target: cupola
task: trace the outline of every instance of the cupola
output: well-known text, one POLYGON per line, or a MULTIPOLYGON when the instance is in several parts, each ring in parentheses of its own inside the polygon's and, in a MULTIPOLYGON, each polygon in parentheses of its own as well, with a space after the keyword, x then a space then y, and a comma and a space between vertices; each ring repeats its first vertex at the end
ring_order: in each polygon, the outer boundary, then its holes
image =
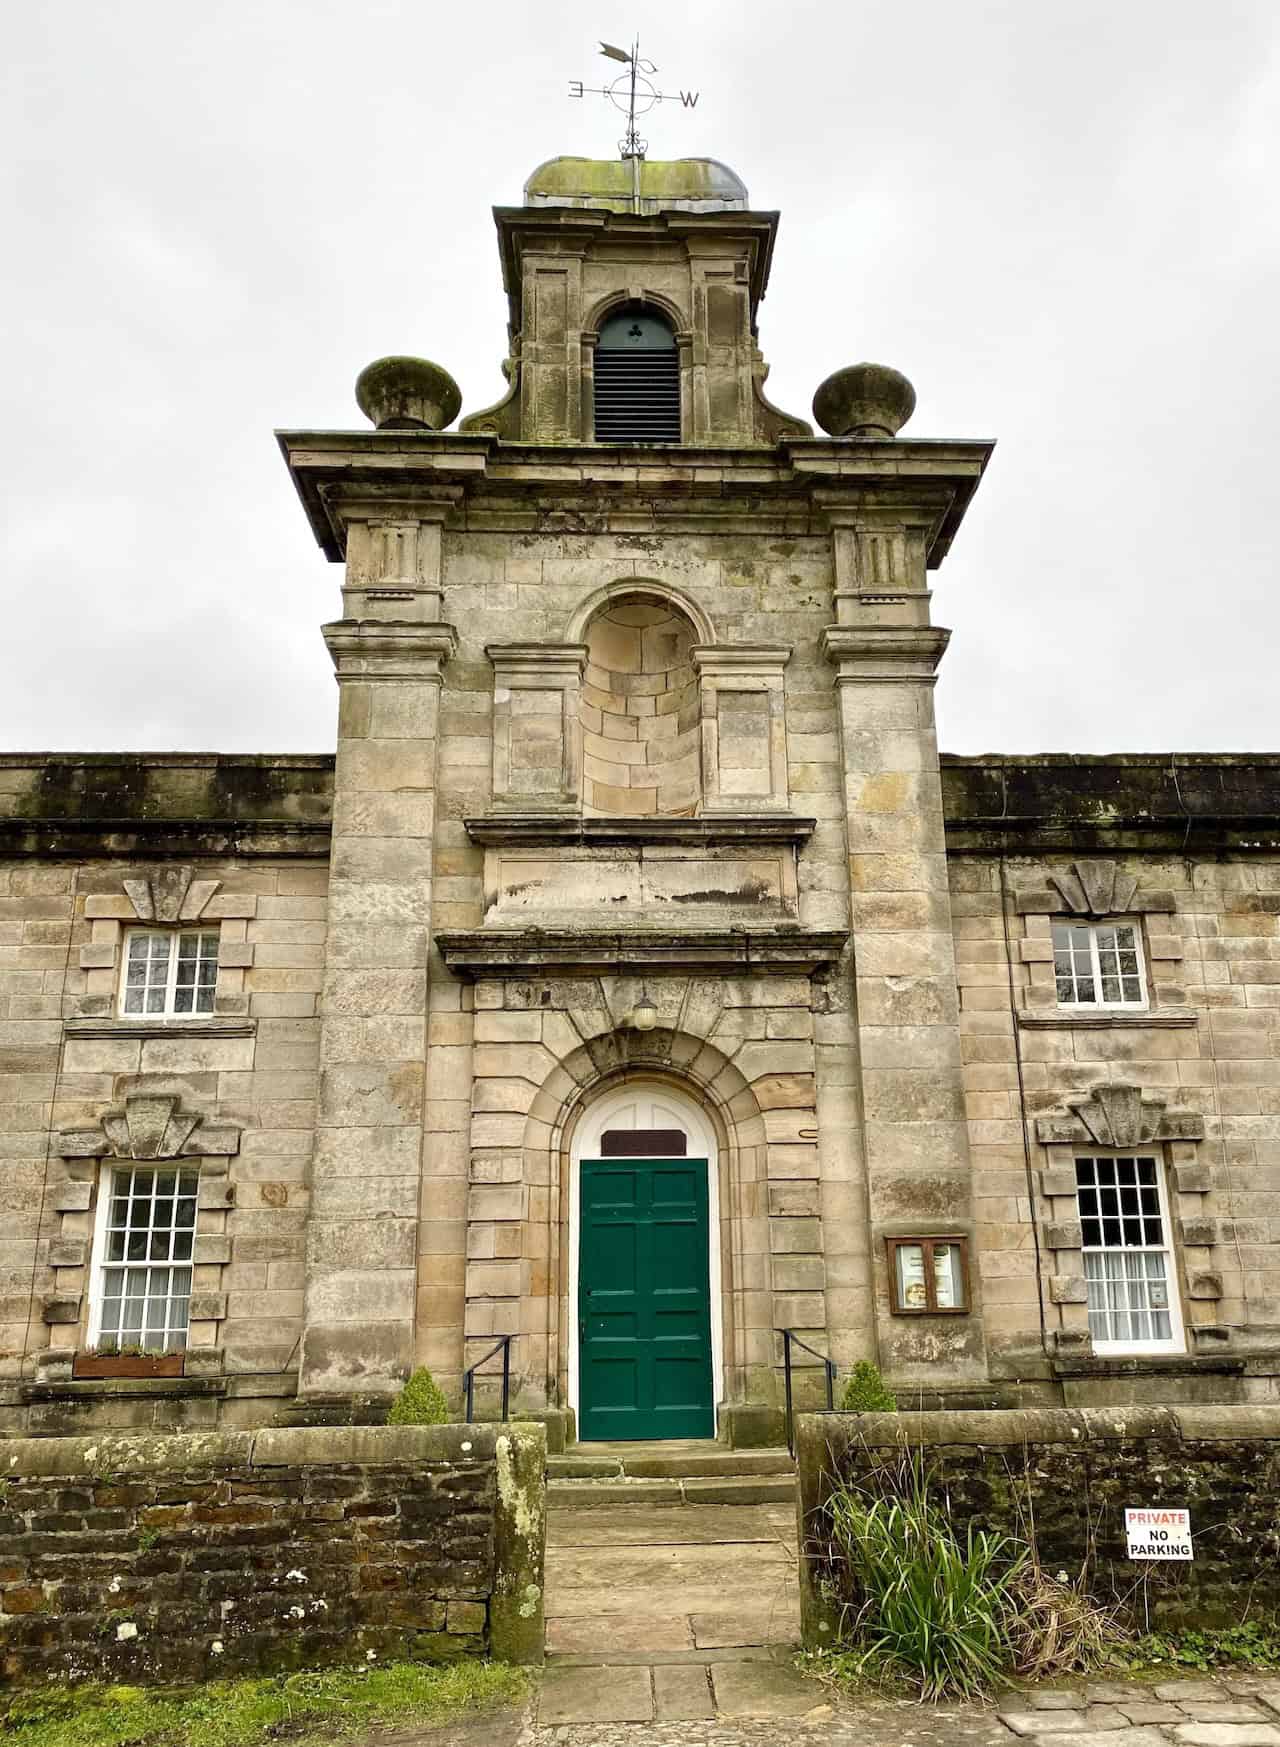
POLYGON ((811 434, 809 425, 772 407, 761 391, 767 372, 757 344, 757 315, 767 284, 779 215, 751 210, 746 187, 733 171, 717 160, 592 160, 561 156, 540 166, 527 180, 523 207, 494 209, 509 315, 508 393, 498 405, 463 419, 461 430, 528 444, 733 446, 773 445, 783 436, 811 434))

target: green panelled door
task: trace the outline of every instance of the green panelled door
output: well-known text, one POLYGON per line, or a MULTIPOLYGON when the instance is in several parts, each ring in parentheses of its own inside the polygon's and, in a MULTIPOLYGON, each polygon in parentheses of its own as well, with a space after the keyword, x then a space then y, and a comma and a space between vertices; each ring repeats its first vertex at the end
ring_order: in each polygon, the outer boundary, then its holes
POLYGON ((715 1436, 711 1350, 707 1162, 696 1158, 584 1160, 581 1164, 581 1210, 579 1288, 580 1437, 583 1441, 707 1437, 715 1436))

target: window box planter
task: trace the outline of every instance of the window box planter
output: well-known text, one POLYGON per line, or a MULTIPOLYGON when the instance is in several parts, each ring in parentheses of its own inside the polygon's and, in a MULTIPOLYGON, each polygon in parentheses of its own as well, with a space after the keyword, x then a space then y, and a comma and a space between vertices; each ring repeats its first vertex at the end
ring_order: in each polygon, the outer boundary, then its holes
POLYGON ((157 1354, 104 1354, 82 1353, 76 1355, 73 1365, 73 1379, 78 1380, 101 1378, 172 1378, 184 1376, 184 1352, 157 1354))

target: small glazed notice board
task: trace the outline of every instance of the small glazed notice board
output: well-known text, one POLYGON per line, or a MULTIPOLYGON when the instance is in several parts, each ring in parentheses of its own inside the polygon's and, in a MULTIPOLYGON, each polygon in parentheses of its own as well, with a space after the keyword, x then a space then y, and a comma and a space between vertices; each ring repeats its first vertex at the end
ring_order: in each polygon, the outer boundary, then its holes
POLYGON ((1165 1560, 1189 1560, 1193 1559, 1190 1513, 1184 1509, 1125 1509, 1125 1525, 1129 1559, 1142 1561, 1165 1560))

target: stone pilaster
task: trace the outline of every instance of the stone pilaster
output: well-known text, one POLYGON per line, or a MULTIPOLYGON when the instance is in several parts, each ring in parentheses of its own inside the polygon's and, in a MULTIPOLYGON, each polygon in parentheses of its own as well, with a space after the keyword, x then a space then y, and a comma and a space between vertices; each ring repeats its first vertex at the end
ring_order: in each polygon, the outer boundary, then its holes
POLYGON ((346 619, 323 628, 340 687, 326 970, 322 1007, 321 1072, 308 1243, 300 1389, 303 1394, 390 1393, 399 1387, 413 1360, 425 1062, 426 991, 441 668, 456 644, 452 626, 432 622, 346 619))
POLYGON ((580 690, 587 653, 586 645, 526 644, 489 645, 486 651, 494 668, 493 805, 495 811, 577 812, 580 806, 581 755, 580 690))
POLYGON ((901 1378, 970 1379, 985 1372, 976 1262, 971 1250, 972 1312, 962 1317, 892 1317, 884 1237, 972 1232, 972 1192, 962 1077, 958 1002, 932 689, 950 633, 929 624, 924 535, 909 511, 870 510, 839 522, 834 531, 838 623, 824 633, 825 652, 836 667, 848 841, 859 1063, 879 1347, 882 1363, 901 1378))

